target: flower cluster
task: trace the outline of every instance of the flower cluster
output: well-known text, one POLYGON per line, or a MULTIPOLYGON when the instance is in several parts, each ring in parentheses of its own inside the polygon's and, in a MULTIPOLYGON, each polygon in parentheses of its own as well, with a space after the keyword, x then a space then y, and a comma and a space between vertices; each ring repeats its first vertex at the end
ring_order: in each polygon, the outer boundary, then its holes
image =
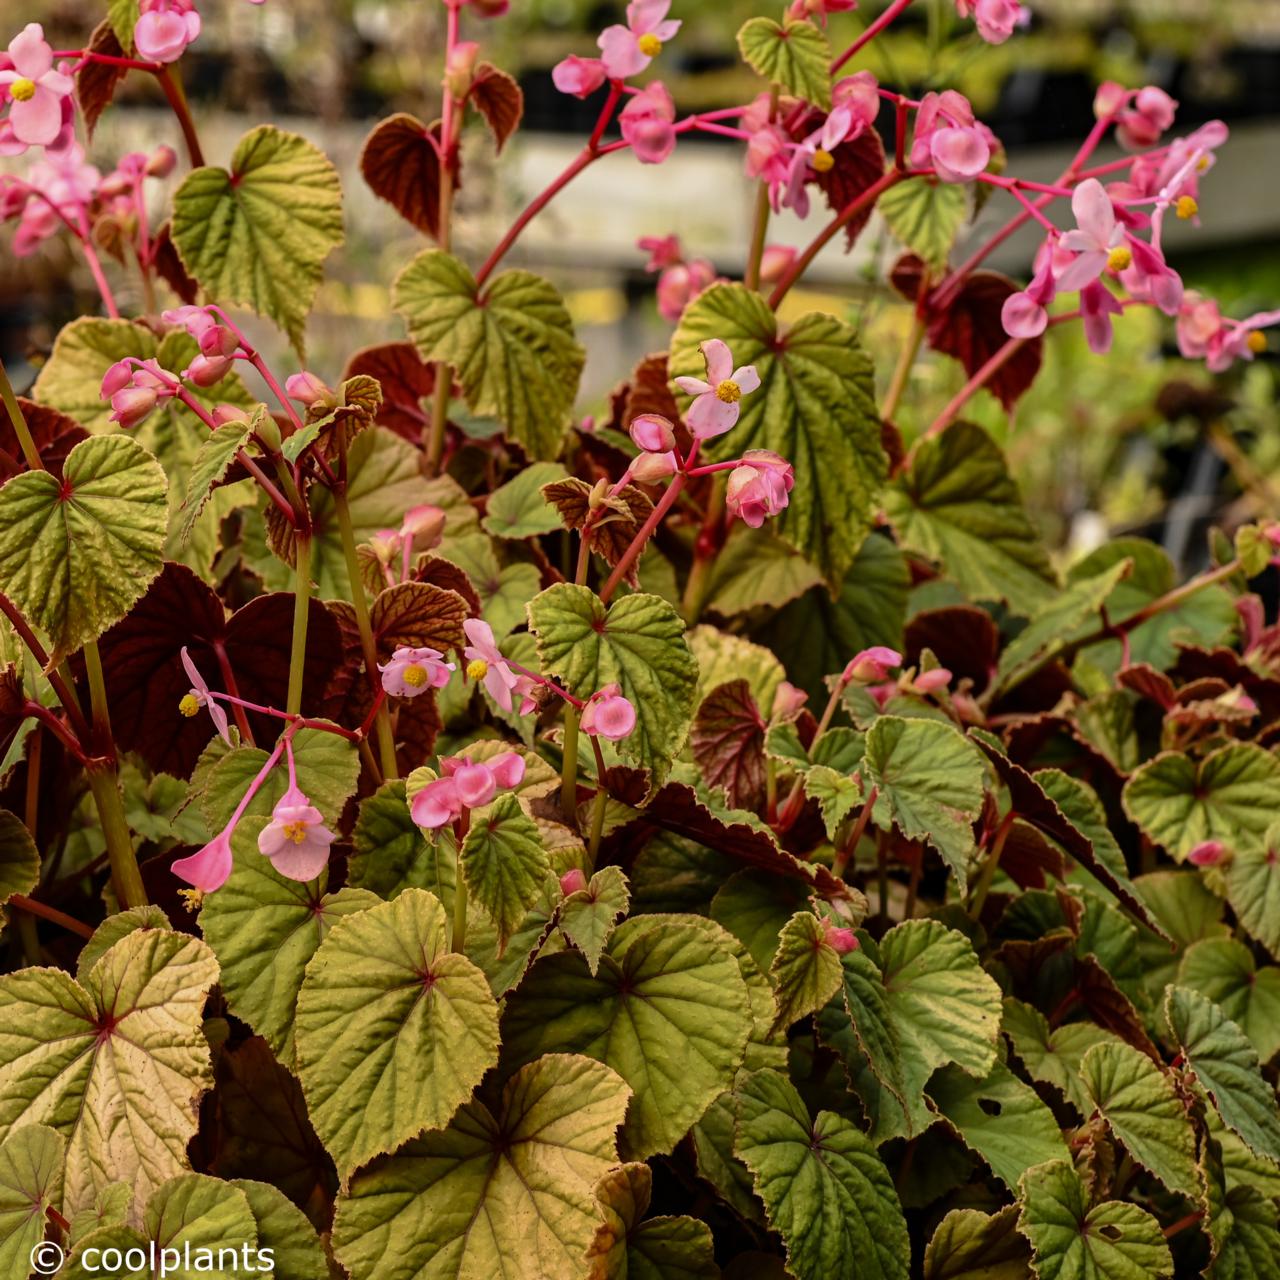
POLYGON ((687 258, 678 238, 674 234, 662 237, 648 236, 638 239, 637 247, 650 255, 645 268, 646 272, 658 274, 657 303, 660 314, 671 323, 677 323, 687 306, 717 279, 715 268, 708 259, 701 257, 687 258))
POLYGON ((512 790, 523 781, 525 770, 525 758, 513 751, 505 751, 485 761, 473 761, 465 756, 440 757, 441 776, 428 783, 413 798, 409 807, 414 823, 426 829, 438 829, 457 821, 465 811, 487 805, 494 800, 499 790, 512 790))

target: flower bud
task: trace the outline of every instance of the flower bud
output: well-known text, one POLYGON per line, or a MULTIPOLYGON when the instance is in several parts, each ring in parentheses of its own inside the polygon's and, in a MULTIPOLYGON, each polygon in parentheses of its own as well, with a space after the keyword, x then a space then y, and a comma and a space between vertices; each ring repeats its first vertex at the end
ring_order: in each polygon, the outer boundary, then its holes
POLYGON ((677 471, 678 465, 674 450, 663 453, 643 453, 634 460, 630 468, 632 478, 642 483, 656 483, 677 471))
POLYGON ((108 416, 125 430, 140 424, 155 408, 159 400, 158 392, 153 388, 130 385, 116 391, 110 398, 112 413, 108 416))
POLYGON ((845 927, 837 927, 824 920, 825 941, 839 954, 844 955, 860 948, 860 944, 853 929, 845 927))
POLYGON ((950 684, 952 677, 952 672, 945 668, 939 667, 928 671, 921 672, 913 679, 913 685, 917 692, 928 693, 944 689, 950 684))
POLYGON ((202 330, 198 337, 198 344, 203 355, 210 357, 232 357, 240 350, 239 338, 225 325, 213 324, 202 330))
POLYGON ((790 246, 778 245, 771 245, 766 247, 762 256, 760 268, 760 279, 762 283, 776 284, 790 267, 797 257, 797 251, 790 246))
POLYGON ((302 371, 287 377, 284 388, 289 397, 307 406, 332 397, 332 390, 313 374, 308 371, 302 371))
POLYGON ((191 362, 183 376, 200 387, 210 387, 225 378, 231 369, 232 361, 229 357, 197 355, 191 362))
POLYGON ((1093 109, 1095 117, 1100 120, 1110 118, 1124 108, 1131 92, 1115 81, 1106 81, 1099 86, 1095 94, 1093 109))
POLYGON ((221 426, 233 422, 249 421, 249 416, 243 409, 238 406, 227 403, 221 403, 212 410, 211 416, 216 426, 221 426))
POLYGON ((619 685, 614 683, 606 686, 591 696, 582 713, 580 724, 581 731, 592 736, 599 736, 611 741, 623 740, 634 730, 636 723, 636 710, 627 698, 621 695, 619 685))
POLYGON ((1219 840, 1209 840, 1198 843, 1187 855, 1187 861, 1198 867, 1214 866, 1221 862, 1226 852, 1225 845, 1219 840))
POLYGON ((155 149, 147 159, 145 171, 147 175, 156 178, 165 178, 175 169, 177 158, 175 150, 166 144, 162 144, 155 149))
POLYGON ((612 485, 607 477, 602 477, 592 488, 588 496, 588 509, 593 512, 598 511, 606 505, 612 485))
POLYGON ((411 548, 416 551, 430 550, 441 542, 446 521, 446 513, 440 507, 429 504, 423 504, 414 507, 405 513, 400 530, 401 535, 409 540, 411 548))
POLYGON ((567 897, 574 893, 584 891, 588 886, 588 881, 584 871, 575 867, 560 877, 560 885, 563 896, 567 897))
POLYGON ((781 722, 791 721, 798 715, 808 699, 807 693, 784 679, 776 690, 772 706, 772 719, 781 722))
POLYGON ((657 413, 640 414, 630 423, 629 432, 631 438, 638 448, 647 452, 665 453, 674 449, 676 440, 672 422, 657 413))
POLYGON ((132 383, 133 377, 133 369, 127 360, 120 360, 110 366, 103 377, 100 390, 100 399, 110 399, 114 394, 132 383))
POLYGON ((479 43, 472 41, 463 41, 457 43, 449 54, 444 73, 444 83, 449 92, 457 99, 465 98, 473 86, 479 48, 479 43))
POLYGON ((902 662, 902 654, 884 646, 874 646, 858 652, 847 665, 841 677, 843 683, 857 682, 867 684, 883 681, 887 679, 892 669, 900 666, 902 662))

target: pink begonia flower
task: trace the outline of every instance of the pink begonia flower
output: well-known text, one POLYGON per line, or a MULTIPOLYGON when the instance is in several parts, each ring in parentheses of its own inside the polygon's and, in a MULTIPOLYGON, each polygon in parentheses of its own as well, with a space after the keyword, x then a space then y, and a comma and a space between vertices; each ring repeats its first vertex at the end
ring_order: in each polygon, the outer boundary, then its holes
POLYGON ((675 379, 677 385, 687 394, 695 398, 686 416, 687 426, 696 440, 710 439, 725 433, 735 425, 740 415, 742 395, 751 393, 760 386, 760 378, 754 366, 743 366, 734 370, 731 351, 722 340, 713 339, 701 343, 701 349, 706 365, 708 381, 686 376, 675 379))
MULTIPOLYGON (((1091 178, 1080 183, 1072 192, 1072 209, 1078 226, 1061 237, 1061 246, 1077 255, 1057 276, 1057 289, 1062 292, 1074 292, 1097 280, 1112 260, 1113 252, 1121 248, 1125 233, 1124 228, 1117 219, 1111 199, 1106 190, 1097 179, 1091 178)), ((1123 254, 1125 266, 1129 256, 1127 249, 1123 254)))
POLYGON ((53 67, 53 48, 45 41, 42 25, 30 22, 8 45, 8 60, 13 65, 0 71, 0 87, 5 88, 9 106, 7 123, 15 141, 23 146, 46 146, 57 141, 63 126, 63 101, 69 101, 75 87, 74 79, 53 67))
POLYGON ((302 371, 288 377, 285 382, 285 390, 289 397, 307 406, 311 406, 321 400, 332 396, 332 390, 316 376, 308 371, 302 371))
POLYGON ((843 108, 848 110, 855 126, 860 123, 865 128, 874 125, 880 112, 881 102, 877 77, 870 70, 863 70, 837 80, 832 89, 833 110, 843 108))
POLYGON ((1011 337, 1026 339, 1037 337, 1045 331, 1048 321, 1047 304, 1053 300, 1056 291, 1053 273, 1052 250, 1047 249, 1039 255, 1036 271, 1027 289, 1010 295, 1002 306, 1001 319, 1004 330, 1011 337))
POLYGON ((1128 236, 1125 243, 1131 253, 1131 264, 1119 272, 1121 282, 1132 297, 1149 300, 1168 316, 1178 315, 1184 292, 1181 277, 1166 263, 1162 254, 1146 242, 1133 236, 1128 236))
POLYGON ((937 175, 947 182, 967 182, 986 170, 991 158, 991 145, 978 127, 946 127, 935 130, 930 139, 930 152, 937 175))
POLYGON ((794 484, 794 468, 784 459, 768 450, 749 450, 744 454, 740 464, 731 471, 726 488, 726 507, 730 513, 742 519, 749 527, 759 528, 765 519, 776 515, 788 506, 788 495, 794 484))
POLYGON ((795 248, 782 245, 768 245, 762 255, 759 274, 761 282, 767 284, 776 284, 796 260, 798 254, 795 248))
POLYGON ((835 926, 830 921, 824 920, 823 924, 825 940, 838 954, 843 955, 859 949, 860 945, 853 928, 835 926))
POLYGON ((232 827, 228 826, 208 843, 195 853, 174 861, 170 866, 172 873, 203 893, 211 893, 221 888, 229 877, 232 868, 233 858, 230 840, 232 827))
POLYGON ((1154 86, 1147 86, 1136 93, 1131 107, 1120 112, 1116 120, 1118 141, 1127 149, 1138 150, 1154 146, 1164 132, 1173 125, 1178 103, 1163 90, 1154 86))
POLYGON ((681 263, 683 259, 683 252, 679 238, 674 233, 663 236, 644 236, 637 240, 636 247, 650 256, 644 268, 647 273, 656 273, 668 267, 681 263))
POLYGON ((619 116, 619 126, 623 137, 643 164, 660 164, 670 155, 675 146, 676 138, 674 127, 675 107, 669 91, 660 81, 655 81, 633 96, 619 116))
POLYGON ((474 762, 463 756, 440 758, 442 776, 426 785, 414 798, 410 806, 411 816, 416 825, 430 829, 437 829, 459 819, 463 810, 489 803, 500 789, 511 790, 523 780, 525 769, 524 758, 515 752, 504 752, 485 762, 474 762))
POLYGON ((595 692, 588 700, 581 714, 580 728, 583 733, 592 736, 599 736, 611 741, 619 741, 629 736, 635 727, 637 718, 634 706, 620 691, 618 683, 612 683, 595 692))
POLYGON ((631 0, 626 9, 627 23, 610 26, 601 33, 597 43, 602 52, 602 62, 609 77, 616 80, 624 80, 644 70, 661 50, 662 45, 674 37, 681 25, 681 21, 666 19, 671 0, 631 0))
POLYGON ((388 664, 378 666, 383 689, 391 696, 413 698, 430 689, 439 689, 448 684, 451 674, 457 668, 454 663, 444 661, 444 654, 430 647, 397 646, 388 664))
POLYGON ((154 358, 135 365, 123 360, 111 365, 104 376, 100 398, 111 400, 112 412, 108 417, 125 429, 138 425, 161 403, 175 396, 179 387, 176 380, 158 365, 154 358), (122 370, 128 374, 128 381, 122 381, 122 370))
POLYGON ((750 129, 744 164, 746 175, 750 178, 766 182, 769 186, 771 199, 775 207, 779 207, 779 197, 789 178, 792 162, 791 155, 793 144, 779 126, 766 122, 754 128, 749 128, 745 113, 742 119, 743 129, 750 129))
POLYGON ((706 258, 696 258, 686 263, 678 263, 663 270, 659 278, 657 288, 657 303, 660 314, 670 323, 678 323, 686 307, 717 279, 714 265, 706 258))
POLYGON ((463 651, 468 663, 466 673, 469 679, 482 681, 486 690, 502 710, 509 712, 513 711, 513 693, 519 693, 523 698, 517 714, 526 715, 537 706, 530 696, 532 682, 514 672, 498 648, 490 626, 480 619, 468 618, 463 623, 464 631, 470 643, 463 651))
POLYGON ((443 509, 433 504, 419 504, 405 512, 400 530, 401 537, 411 544, 412 550, 419 551, 430 550, 439 545, 442 540, 447 517, 443 509))
POLYGON ((177 154, 173 147, 166 144, 161 144, 149 155, 145 171, 148 177, 165 178, 172 173, 177 163, 177 154))
POLYGON ((140 14, 134 28, 134 44, 139 58, 166 64, 176 61, 183 53, 188 45, 199 36, 201 29, 201 18, 192 0, 141 0, 140 14))
POLYGON ((832 13, 854 11, 858 5, 858 0, 793 0, 787 12, 789 17, 800 20, 807 19, 817 19, 824 28, 827 24, 827 16, 832 13))
POLYGON ((582 98, 586 98, 599 89, 607 77, 604 63, 599 59, 569 55, 552 69, 553 84, 560 92, 582 98))
POLYGON ((1208 370, 1222 373, 1238 359, 1249 361, 1266 349, 1266 338, 1260 330, 1280 323, 1280 311, 1258 313, 1240 322, 1222 317, 1217 303, 1194 292, 1187 292, 1178 316, 1176 328, 1179 351, 1188 359, 1205 358, 1208 370))
POLYGON ((676 440, 673 424, 663 416, 655 413, 640 414, 632 420, 628 429, 632 441, 642 450, 650 452, 667 452, 675 448, 676 440))
POLYGON ((183 716, 194 717, 202 706, 207 709, 217 731, 225 743, 231 744, 228 719, 225 711, 212 696, 208 687, 189 655, 185 646, 180 649, 181 662, 191 684, 190 689, 179 702, 179 711, 183 716))
POLYGON ((561 875, 559 882, 561 891, 564 897, 568 897, 577 892, 585 891, 588 887, 588 880, 584 871, 578 868, 574 868, 561 875))
POLYGON ((976 121, 971 105, 963 95, 952 89, 941 93, 929 92, 922 100, 917 113, 910 159, 913 167, 924 168, 933 167, 944 181, 962 182, 970 180, 985 170, 990 160, 994 138, 987 127, 976 121))
POLYGON ((902 654, 885 646, 873 646, 857 653, 846 666, 841 678, 843 683, 857 682, 866 684, 885 680, 892 669, 900 666, 902 662, 902 654))
POLYGON ((324 823, 323 816, 293 780, 273 809, 271 821, 258 836, 258 851, 270 860, 276 871, 287 878, 301 882, 313 881, 327 865, 331 845, 337 836, 324 823))
POLYGON ((64 225, 58 217, 56 212, 42 200, 32 199, 23 209, 13 238, 12 247, 15 257, 22 258, 35 253, 44 241, 57 234, 64 225))
POLYGON ((1213 866, 1221 861, 1226 851, 1225 845, 1221 841, 1215 840, 1209 840, 1198 843, 1187 855, 1187 861, 1198 867, 1213 866))
POLYGON ((220 322, 216 315, 205 307, 189 304, 161 311, 162 318, 167 324, 185 329, 198 343, 205 332, 219 326, 220 322))
POLYGON ((204 329, 198 337, 200 352, 181 375, 202 387, 212 386, 227 376, 240 349, 240 340, 227 326, 215 324, 204 329))
POLYGON ((679 470, 679 462, 674 451, 660 453, 650 452, 643 453, 633 460, 628 470, 629 478, 642 483, 650 484, 657 483, 679 470))
POLYGON ((73 225, 82 225, 88 207, 97 194, 101 183, 101 175, 96 167, 85 162, 83 148, 73 140, 58 152, 46 147, 43 157, 29 167, 25 185, 6 186, 3 207, 4 217, 21 216, 13 244, 15 256, 24 257, 35 251, 41 243, 62 229, 64 218, 73 225), (29 189, 39 192, 39 196, 29 194, 29 189))
POLYGON ((1105 354, 1110 350, 1112 339, 1111 317, 1122 314, 1123 309, 1120 303, 1106 286, 1099 280, 1094 280, 1079 291, 1083 326, 1088 346, 1096 354, 1105 354))
POLYGON ((961 18, 974 17, 980 35, 987 43, 1000 44, 1007 40, 1017 26, 1026 21, 1028 11, 1016 0, 956 0, 957 13, 961 18))

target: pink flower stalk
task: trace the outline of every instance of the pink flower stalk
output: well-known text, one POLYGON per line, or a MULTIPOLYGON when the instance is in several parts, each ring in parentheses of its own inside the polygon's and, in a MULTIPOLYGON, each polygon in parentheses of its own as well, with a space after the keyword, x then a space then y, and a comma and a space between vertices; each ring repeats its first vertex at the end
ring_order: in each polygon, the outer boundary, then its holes
POLYGON ((824 28, 827 24, 827 16, 832 13, 853 11, 857 8, 858 0, 793 0, 787 12, 789 17, 800 20, 806 19, 818 21, 824 28))
POLYGON ((722 340, 712 339, 701 344, 708 377, 707 381, 687 376, 675 379, 676 383, 686 394, 695 397, 686 417, 687 426, 696 440, 710 439, 725 433, 735 425, 740 415, 742 395, 751 393, 760 386, 760 378, 754 366, 744 366, 734 369, 731 350, 722 340))
POLYGON ((413 799, 410 808, 412 818, 416 825, 429 829, 439 829, 457 820, 465 809, 471 809, 490 803, 500 790, 509 790, 519 785, 525 774, 525 761, 518 753, 509 751, 500 754, 485 762, 474 762, 464 756, 442 757, 440 761, 442 776, 427 784, 413 799))
POLYGON ((1138 150, 1154 146, 1164 132, 1173 125, 1178 103, 1163 90, 1154 86, 1147 86, 1136 93, 1131 107, 1119 113, 1116 120, 1118 141, 1127 149, 1138 150))
POLYGON ((973 15, 981 38, 989 43, 1000 44, 1009 38, 1015 28, 1027 20, 1027 12, 1017 0, 956 0, 957 14, 963 19, 973 15))
POLYGON ((181 662, 191 683, 188 693, 180 700, 179 707, 181 714, 187 717, 194 717, 202 706, 207 709, 217 731, 224 742, 231 746, 228 719, 225 710, 217 703, 184 646, 180 651, 181 662))
POLYGON ((663 416, 655 413, 637 415, 632 421, 628 429, 632 441, 643 451, 664 453, 675 449, 676 439, 673 424, 663 416))
MULTIPOLYGON (((655 81, 633 96, 619 116, 619 129, 641 163, 652 164, 662 163, 675 148, 676 136, 674 128, 675 107, 669 91, 660 81, 655 81)), ((635 0, 641 4, 647 0, 635 0)))
POLYGON ((582 98, 586 98, 599 89, 607 77, 604 63, 599 59, 569 55, 552 69, 553 83, 560 92, 582 98))
POLYGON ((444 655, 439 651, 429 647, 398 646, 388 664, 378 665, 383 689, 391 696, 413 698, 430 689, 443 688, 449 681, 451 674, 457 667, 454 663, 444 661, 444 655))
POLYGON ((561 876, 559 881, 562 895, 568 897, 577 892, 585 891, 588 887, 588 880, 584 871, 579 868, 573 868, 561 876))
POLYGON ((52 47, 45 41, 42 25, 30 22, 8 45, 8 57, 11 67, 0 70, 0 88, 4 89, 9 105, 6 123, 14 141, 23 149, 29 146, 47 146, 56 142, 63 128, 63 102, 69 102, 75 86, 71 77, 54 68, 52 47))
POLYGON ((634 0, 626 6, 627 25, 611 25, 597 38, 605 71, 612 80, 625 80, 643 71, 660 52, 663 44, 672 39, 680 28, 682 22, 665 18, 670 6, 670 0, 634 0))
POLYGON ((1209 840, 1198 843, 1187 855, 1187 861, 1198 867, 1204 867, 1216 865, 1221 862, 1226 852, 1226 848, 1222 841, 1214 840, 1209 840))
POLYGON ((684 255, 679 238, 674 233, 663 236, 644 236, 637 240, 636 247, 649 255, 645 268, 646 272, 651 274, 659 272, 668 267, 681 263, 684 255))
POLYGON ((297 784, 292 744, 286 738, 285 745, 290 784, 273 809, 272 820, 258 836, 259 852, 269 859, 276 871, 287 878, 302 882, 314 880, 327 865, 330 847, 337 835, 324 824, 323 816, 297 784))
POLYGON ((869 684, 886 680, 892 669, 899 667, 902 662, 902 654, 884 646, 874 646, 863 650, 854 656, 846 666, 841 678, 843 683, 855 682, 869 684))
POLYGON ((183 53, 188 45, 199 36, 201 29, 201 18, 192 0, 141 0, 139 17, 134 29, 134 44, 140 58, 166 64, 176 61, 183 53))
POLYGON ((660 314, 671 324, 678 323, 686 307, 718 278, 712 262, 705 258, 695 258, 688 262, 675 264, 662 271, 657 286, 657 303, 660 314))
POLYGON ((1090 178, 1080 183, 1072 192, 1072 208, 1078 226, 1061 237, 1061 246, 1077 255, 1057 276, 1057 289, 1063 292, 1074 292, 1097 280, 1109 264, 1118 269, 1129 264, 1130 252, 1122 247, 1126 230, 1117 219, 1111 199, 1106 190, 1097 179, 1090 178))
POLYGON ((470 643, 463 651, 468 663, 466 673, 469 679, 482 681, 486 690, 502 710, 509 712, 513 711, 513 693, 520 693, 522 699, 518 714, 525 715, 535 709, 536 704, 530 696, 532 682, 514 672, 498 648, 490 626, 480 619, 468 618, 463 623, 464 631, 470 643))
POLYGON ((333 394, 330 388, 317 377, 308 371, 302 371, 288 377, 285 382, 285 390, 289 397, 308 407, 324 399, 331 398, 333 394))
POLYGON ((618 683, 611 683, 590 696, 581 714, 580 727, 583 733, 592 736, 599 736, 611 741, 619 741, 629 736, 635 727, 637 718, 634 706, 621 692, 618 683))
POLYGON ((788 506, 788 495, 794 484, 794 468, 784 459, 768 450, 749 450, 744 454, 740 464, 731 471, 726 488, 726 507, 731 514, 740 518, 750 527, 759 528, 765 519, 776 515, 788 506))

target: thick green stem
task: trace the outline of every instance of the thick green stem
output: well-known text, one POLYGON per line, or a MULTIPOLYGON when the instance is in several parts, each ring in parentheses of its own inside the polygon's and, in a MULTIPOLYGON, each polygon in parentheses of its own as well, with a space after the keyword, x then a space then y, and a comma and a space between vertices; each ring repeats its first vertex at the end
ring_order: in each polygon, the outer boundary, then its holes
MULTIPOLYGON (((361 575, 349 506, 345 492, 334 490, 334 498, 345 562, 350 580, 350 591, 370 687, 376 691, 379 678, 376 646, 367 599, 361 575)), ((375 714, 375 724, 381 769, 385 779, 395 779, 398 775, 394 737, 391 726, 389 709, 384 701, 375 714)))
POLYGON ((1016 815, 1011 809, 1002 821, 995 834, 989 853, 974 887, 969 909, 971 914, 975 919, 979 918, 995 877, 1006 841, 1016 815))
POLYGON ((880 415, 884 420, 892 420, 900 402, 925 333, 925 325, 918 312, 913 319, 912 328, 907 341, 903 347, 882 407, 880 415))
POLYGON ((576 813, 577 793, 579 714, 572 705, 565 703, 564 714, 564 751, 561 774, 561 808, 566 818, 572 819, 576 813))
POLYGON ((0 361, 0 396, 5 406, 28 467, 33 470, 43 470, 44 466, 2 361, 0 361))
POLYGON ((299 531, 296 540, 295 593, 290 666, 286 705, 286 711, 291 714, 300 714, 302 697, 311 584, 311 564, 312 542, 309 534, 299 531))
POLYGON ((462 869, 462 852, 469 826, 469 811, 464 809, 455 829, 455 836, 457 855, 455 862, 455 875, 452 920, 451 950, 456 953, 462 953, 465 947, 467 923, 468 895, 462 869))
POLYGON ((606 769, 598 737, 592 735, 591 741, 596 763, 596 790, 593 802, 591 828, 589 839, 587 861, 587 871, 589 876, 594 870, 602 836, 607 802, 607 793, 605 785, 605 775, 606 769))

